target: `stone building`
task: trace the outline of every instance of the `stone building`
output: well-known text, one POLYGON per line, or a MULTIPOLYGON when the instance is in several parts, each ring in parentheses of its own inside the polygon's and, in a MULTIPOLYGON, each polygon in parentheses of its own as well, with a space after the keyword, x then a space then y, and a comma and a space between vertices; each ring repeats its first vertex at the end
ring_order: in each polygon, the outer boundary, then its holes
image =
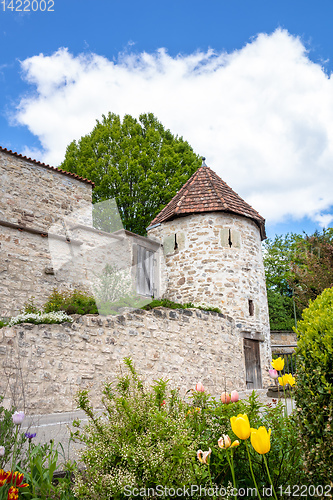
POLYGON ((196 374, 214 394, 220 390, 223 378, 228 377, 227 388, 250 389, 268 385, 268 370, 271 353, 265 279, 260 243, 265 237, 265 220, 204 163, 151 223, 147 230, 148 238, 139 236, 120 228, 111 232, 93 226, 92 203, 93 183, 74 174, 57 169, 0 147, 0 318, 15 315, 32 295, 37 305, 42 305, 54 288, 71 287, 89 288, 95 270, 115 261, 131 276, 133 290, 147 302, 153 297, 163 297, 178 302, 220 308, 221 314, 187 309, 185 313, 163 310, 143 313, 126 311, 117 319, 78 320, 71 326, 52 325, 29 328, 19 327, 5 328, 0 343, 0 356, 25 356, 20 365, 30 370, 36 365, 34 376, 51 381, 38 388, 32 404, 37 408, 39 399, 45 398, 45 411, 60 411, 66 399, 88 379, 90 385, 99 382, 125 356, 140 357, 139 367, 151 380, 165 376, 178 385, 190 387, 196 374), (63 391, 60 400, 53 392, 63 391), (53 393, 49 400, 44 394, 53 393))
POLYGON ((203 162, 202 166, 197 170, 165 208, 160 212, 147 229, 148 237, 157 239, 163 246, 163 260, 161 264, 161 281, 166 290, 165 297, 177 302, 186 302, 219 308, 223 314, 231 316, 235 321, 235 349, 238 344, 240 358, 244 347, 247 387, 261 387, 261 359, 266 360, 269 355, 270 338, 269 321, 264 269, 261 248, 261 241, 266 238, 264 219, 203 162))
MULTIPOLYGON (((93 227, 92 206, 92 182, 75 174, 66 172, 7 150, 0 147, 0 317, 10 317, 18 313, 32 296, 36 305, 41 306, 54 289, 81 288, 91 292, 95 274, 101 273, 106 263, 115 264, 130 275, 138 292, 150 297, 153 293, 152 284, 142 279, 142 261, 152 261, 151 257, 161 246, 156 242, 122 229, 121 221, 118 224, 119 230, 108 232, 93 227)), ((159 272, 155 265, 155 273, 159 272)), ((156 287, 155 293, 160 291, 156 287)))

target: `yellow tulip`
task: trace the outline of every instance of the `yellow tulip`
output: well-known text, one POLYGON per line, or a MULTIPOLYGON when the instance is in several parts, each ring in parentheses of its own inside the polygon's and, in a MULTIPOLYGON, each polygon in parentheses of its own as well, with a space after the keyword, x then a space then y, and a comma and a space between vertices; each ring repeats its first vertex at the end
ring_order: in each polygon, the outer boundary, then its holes
POLYGON ((290 386, 291 386, 295 385, 295 381, 296 383, 295 379, 292 374, 288 374, 289 380, 289 382, 288 382, 290 386))
POLYGON ((241 439, 244 440, 248 439, 250 435, 251 431, 249 422, 248 417, 246 414, 239 414, 239 415, 231 417, 230 420, 232 429, 236 436, 241 439))
POLYGON ((269 452, 270 450, 270 444, 271 428, 267 433, 267 429, 262 426, 258 428, 260 429, 251 429, 251 443, 256 452, 260 454, 265 454, 269 452))
POLYGON ((281 386, 285 386, 288 384, 291 386, 295 385, 295 378, 291 375, 293 374, 284 374, 283 376, 278 378, 279 383, 281 386))
POLYGON ((286 386, 288 383, 288 379, 287 374, 285 374, 281 377, 278 377, 278 381, 281 386, 286 386))
POLYGON ((284 359, 283 359, 280 357, 271 362, 271 366, 276 370, 278 371, 282 371, 284 367, 284 359))

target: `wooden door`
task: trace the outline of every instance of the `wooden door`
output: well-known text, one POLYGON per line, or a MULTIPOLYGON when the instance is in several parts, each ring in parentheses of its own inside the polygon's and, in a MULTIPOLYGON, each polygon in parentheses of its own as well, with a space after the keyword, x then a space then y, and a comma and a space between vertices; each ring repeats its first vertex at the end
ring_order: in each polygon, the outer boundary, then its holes
POLYGON ((247 389, 258 389, 262 388, 261 368, 260 359, 260 355, 259 342, 255 340, 248 339, 244 339, 244 354, 245 358, 246 380, 246 385, 247 389))

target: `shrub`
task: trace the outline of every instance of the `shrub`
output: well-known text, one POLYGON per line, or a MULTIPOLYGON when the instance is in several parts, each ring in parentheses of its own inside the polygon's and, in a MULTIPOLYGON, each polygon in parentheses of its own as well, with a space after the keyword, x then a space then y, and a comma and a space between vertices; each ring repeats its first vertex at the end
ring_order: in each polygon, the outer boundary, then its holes
POLYGON ((55 288, 52 293, 49 297, 43 308, 44 312, 59 311, 63 311, 67 314, 98 314, 98 311, 94 297, 83 291, 76 289, 72 291, 59 291, 55 288))
POLYGON ((31 313, 32 314, 36 314, 40 313, 40 311, 34 302, 34 297, 32 297, 24 304, 22 313, 27 313, 27 314, 31 313))
MULTIPOLYGON (((277 491, 296 484, 308 484, 302 461, 302 449, 298 440, 297 425, 293 418, 284 417, 283 404, 263 406, 254 392, 249 398, 235 403, 223 404, 206 394, 194 391, 186 400, 180 398, 178 390, 169 390, 165 381, 158 380, 149 388, 145 387, 136 373, 131 361, 127 358, 128 373, 121 375, 115 388, 108 382, 103 390, 105 411, 103 415, 96 414, 90 405, 88 391, 82 390, 78 396, 78 405, 89 416, 89 425, 81 428, 79 421, 74 424, 79 428, 73 436, 87 447, 81 453, 80 461, 85 465, 85 472, 77 472, 75 491, 77 499, 126 499, 125 485, 129 488, 151 488, 156 489, 157 485, 175 489, 191 485, 208 487, 210 483, 207 466, 198 462, 196 455, 197 450, 212 450, 210 465, 211 478, 214 485, 226 488, 232 479, 225 451, 220 449, 217 443, 222 434, 229 434, 232 440, 236 439, 231 430, 230 417, 242 413, 248 414, 251 426, 257 428, 262 425, 272 429, 271 451, 267 456, 274 485, 277 491)), ((254 488, 245 446, 242 442, 234 451, 234 462, 238 488, 254 488)), ((260 489, 270 486, 262 456, 249 446, 256 480, 260 489)), ((191 498, 204 498, 199 495, 191 498)))
POLYGON ((150 310, 157 307, 165 307, 171 309, 180 309, 195 308, 206 311, 212 311, 214 312, 221 313, 221 310, 219 308, 215 307, 196 306, 192 303, 188 303, 182 304, 171 301, 167 299, 163 299, 159 300, 155 299, 153 301, 146 305, 141 308, 145 310, 150 310))
POLYGON ((333 409, 333 288, 327 289, 311 303, 308 308, 303 311, 303 320, 298 323, 297 374, 297 382, 295 396, 298 409, 298 418, 300 430, 300 437, 303 443, 307 470, 313 481, 319 484, 329 484, 333 476, 333 431, 332 427, 333 409))
POLYGON ((126 498, 126 486, 133 488, 154 488, 158 485, 170 487, 180 487, 184 484, 195 484, 196 478, 193 464, 195 460, 197 445, 193 437, 194 430, 184 424, 185 405, 179 397, 177 391, 172 391, 167 398, 166 383, 158 380, 149 391, 138 378, 130 359, 125 359, 129 372, 120 377, 114 391, 109 383, 105 385, 103 402, 106 410, 104 417, 96 416, 89 403, 88 392, 84 390, 79 393, 78 400, 79 407, 90 417, 90 423, 82 429, 78 429, 74 437, 86 445, 86 449, 82 451, 80 459, 85 467, 84 473, 79 473, 76 477, 75 494, 78 499, 104 500, 126 498), (169 403, 163 404, 166 398, 169 403))
POLYGON ((141 298, 133 293, 132 294, 124 295, 118 300, 101 302, 100 300, 98 303, 98 308, 99 314, 104 315, 115 315, 120 314, 120 308, 141 308, 142 304, 142 298, 141 298))

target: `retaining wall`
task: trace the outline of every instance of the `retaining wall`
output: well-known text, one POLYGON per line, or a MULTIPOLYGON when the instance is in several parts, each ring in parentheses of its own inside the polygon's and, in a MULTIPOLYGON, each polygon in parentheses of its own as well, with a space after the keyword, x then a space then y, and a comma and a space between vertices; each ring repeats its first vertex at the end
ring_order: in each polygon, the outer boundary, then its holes
MULTIPOLYGON (((179 387, 184 393, 200 380, 211 394, 218 395, 223 390, 225 376, 228 390, 245 390, 245 368, 243 342, 244 333, 231 317, 216 313, 202 311, 197 309, 177 310, 160 308, 150 311, 138 310, 125 312, 119 316, 73 315, 74 323, 43 325, 22 324, 0 329, 0 363, 4 374, 0 378, 0 393, 5 394, 7 406, 14 401, 18 408, 24 406, 29 414, 42 414, 54 412, 72 411, 76 408, 74 396, 78 389, 89 388, 94 406, 100 406, 101 384, 107 379, 115 380, 124 357, 131 357, 139 373, 148 382, 161 378, 168 379, 173 387, 179 387)), ((264 387, 269 385, 268 373, 270 358, 270 344, 264 341, 260 345, 262 377, 264 387)))

